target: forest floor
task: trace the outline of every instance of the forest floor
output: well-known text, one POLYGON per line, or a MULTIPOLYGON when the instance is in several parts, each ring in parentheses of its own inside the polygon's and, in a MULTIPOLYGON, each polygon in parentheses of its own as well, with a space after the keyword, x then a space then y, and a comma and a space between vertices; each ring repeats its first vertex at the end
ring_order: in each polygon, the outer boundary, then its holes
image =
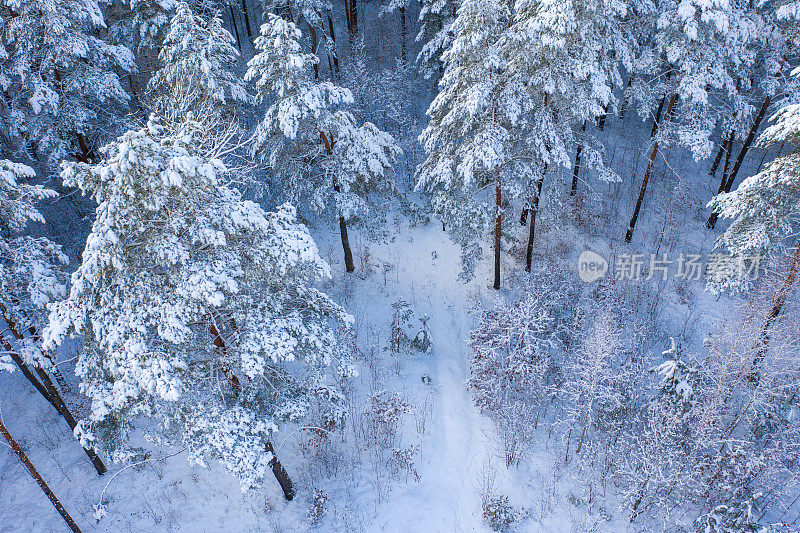
MULTIPOLYGON (((363 414, 372 396, 381 391, 396 392, 411 405, 392 446, 416 449, 412 468, 399 473, 387 467, 387 451, 370 451, 347 438, 335 446, 342 465, 335 475, 324 475, 299 451, 304 445, 302 429, 289 428, 275 440, 276 450, 300 489, 295 501, 285 502, 275 482, 242 494, 238 482, 217 464, 204 468, 189 466, 184 452, 154 447, 147 462, 130 467, 113 466, 105 476, 98 478, 64 422, 19 373, 0 373, 0 409, 5 423, 84 531, 304 531, 311 527, 308 516, 315 487, 328 495, 327 515, 318 526, 322 531, 391 531, 404 532, 483 531, 482 496, 492 493, 508 495, 512 505, 524 511, 520 531, 625 531, 628 523, 618 520, 612 493, 602 509, 586 504, 581 472, 563 464, 561 443, 546 436, 519 468, 506 469, 500 454, 498 438, 490 420, 478 412, 468 392, 470 311, 498 296, 489 288, 491 262, 484 257, 471 283, 460 282, 460 250, 450 242, 437 221, 413 228, 399 215, 391 214, 385 240, 368 241, 353 231, 356 274, 344 275, 337 231, 314 224, 312 231, 335 276, 322 287, 355 316, 360 375, 355 379, 350 412, 363 414), (386 349, 394 304, 402 298, 413 312, 413 327, 426 314, 434 346, 429 353, 387 354, 386 349), (102 501, 108 514, 97 520, 95 509, 102 501)), ((640 119, 630 115, 623 121, 611 118, 603 135, 611 165, 623 177, 619 184, 602 185, 588 173, 581 182, 583 222, 560 228, 563 217, 549 214, 565 211, 565 177, 547 184, 537 243, 537 264, 555 261, 574 270, 578 253, 590 247, 609 258, 656 243, 669 253, 710 253, 716 234, 704 231, 705 204, 718 186, 689 155, 668 149, 658 160, 633 247, 620 242, 641 180, 647 139, 627 136, 625 123, 640 119)), ((711 297, 698 282, 688 288, 669 282, 654 314, 656 335, 651 338, 653 353, 661 353, 670 335, 696 347, 715 322, 736 304, 735 299, 711 297)), ((66 526, 18 460, 8 451, 0 454, 0 532, 63 531, 66 526)), ((503 257, 504 285, 522 274, 517 252, 503 257)), ((86 405, 78 405, 77 385, 65 393, 76 413, 86 413, 86 405)), ((61 354, 63 374, 70 376, 74 345, 61 354)), ((522 240, 527 233, 511 215, 507 227, 522 240)), ((763 153, 754 149, 746 165, 755 167, 763 153)), ((739 180, 754 170, 743 167, 739 180)))

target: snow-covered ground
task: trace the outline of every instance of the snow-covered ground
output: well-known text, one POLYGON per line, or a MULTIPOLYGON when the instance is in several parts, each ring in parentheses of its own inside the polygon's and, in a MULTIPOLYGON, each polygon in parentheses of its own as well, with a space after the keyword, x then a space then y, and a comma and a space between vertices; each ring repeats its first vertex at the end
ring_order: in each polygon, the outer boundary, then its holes
MULTIPOLYGON (((275 439, 276 449, 300 491, 294 501, 286 502, 275 482, 243 494, 237 481, 217 464, 205 469, 188 465, 184 451, 154 448, 147 462, 129 467, 112 467, 106 475, 98 478, 65 424, 19 373, 0 373, 0 408, 6 425, 84 531, 304 531, 313 526, 307 517, 313 496, 311 484, 328 494, 327 514, 316 527, 324 531, 395 531, 400 532, 485 531, 481 500, 489 485, 526 514, 519 526, 522 531, 621 531, 629 528, 611 503, 601 510, 583 503, 582 473, 573 465, 560 465, 561 445, 541 427, 539 443, 519 467, 507 469, 499 455, 498 439, 491 421, 476 410, 468 390, 470 310, 497 297, 489 286, 491 262, 485 257, 470 284, 459 281, 460 254, 435 219, 423 227, 412 227, 398 215, 390 215, 387 240, 373 243, 352 232, 357 273, 345 276, 337 231, 317 223, 311 230, 335 276, 323 288, 355 316, 359 374, 352 389, 352 413, 366 405, 371 394, 383 390, 400 394, 412 407, 402 418, 397 445, 417 448, 413 467, 418 475, 392 475, 383 456, 376 460, 369 451, 355 450, 349 437, 337 450, 347 456, 339 473, 322 479, 298 451, 305 431, 292 427, 275 439), (414 326, 426 314, 434 344, 429 354, 385 354, 393 304, 401 298, 408 302, 414 326), (106 512, 98 522, 95 508, 102 502, 106 512)), ((646 141, 621 135, 627 124, 640 120, 631 114, 622 121, 610 117, 604 135, 612 167, 623 177, 620 184, 604 185, 587 175, 579 187, 591 219, 573 228, 560 228, 555 201, 565 201, 564 182, 547 183, 535 259, 538 265, 569 265, 587 247, 611 257, 625 250, 639 250, 637 243, 664 242, 664 252, 710 252, 715 234, 701 227, 707 213, 703 206, 717 185, 689 155, 666 149, 657 164, 632 247, 620 241, 641 179, 646 141)), ((0 452, 0 532, 65 531, 62 520, 14 455, 0 452)), ((671 284, 657 313, 659 335, 652 339, 654 353, 659 353, 669 335, 693 346, 736 301, 709 296, 698 282, 690 287, 691 302, 679 302, 671 284)), ((516 257, 504 256, 503 277, 520 275, 521 266, 516 257)), ((505 221, 522 240, 526 233, 513 214, 505 221)), ((74 391, 64 391, 76 413, 84 414, 86 406, 77 405, 74 391)), ((71 375, 69 348, 62 353, 64 375, 71 375)), ((763 153, 754 150, 747 164, 755 166, 763 153)))

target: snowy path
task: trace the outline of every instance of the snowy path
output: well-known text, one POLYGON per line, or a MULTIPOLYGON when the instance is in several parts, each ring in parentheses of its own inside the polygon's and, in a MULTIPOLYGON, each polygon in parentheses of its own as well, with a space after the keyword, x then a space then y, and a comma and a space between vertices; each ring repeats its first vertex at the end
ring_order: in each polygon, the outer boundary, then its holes
MULTIPOLYGON (((424 362, 435 389, 434 415, 422 444, 419 465, 420 483, 398 488, 378 510, 379 518, 370 531, 432 532, 437 531, 488 531, 482 523, 480 488, 482 483, 481 472, 488 457, 496 457, 490 422, 479 413, 473 404, 466 386, 469 364, 469 349, 465 343, 469 333, 469 301, 467 287, 457 280, 459 253, 442 250, 441 229, 430 228, 421 235, 415 234, 415 252, 403 255, 407 265, 401 266, 401 272, 410 276, 397 288, 402 291, 405 284, 416 288, 416 292, 423 295, 419 306, 431 315, 429 323, 434 343, 434 351, 424 362), (429 265, 422 265, 415 258, 425 258, 429 265), (431 260, 433 250, 438 250, 438 259, 431 260), (445 263, 442 257, 456 259, 445 263)), ((405 378, 411 390, 420 388, 419 376, 411 371, 405 378)))

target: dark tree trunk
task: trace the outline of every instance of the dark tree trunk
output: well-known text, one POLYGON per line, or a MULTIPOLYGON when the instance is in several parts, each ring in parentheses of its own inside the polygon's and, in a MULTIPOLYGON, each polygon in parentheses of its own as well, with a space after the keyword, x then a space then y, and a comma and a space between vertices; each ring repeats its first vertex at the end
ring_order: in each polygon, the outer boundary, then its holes
MULTIPOLYGON (((33 379, 29 376, 30 370, 26 373, 24 368, 26 366, 20 357, 18 361, 13 354, 12 357, 23 373, 64 419, 68 424, 73 433, 77 425, 77 421, 65 403, 59 392, 50 379, 47 373, 40 367, 34 368, 39 380, 33 379)), ((99 475, 103 475, 107 470, 103 462, 93 449, 83 448, 99 475)), ((19 340, 23 340, 23 335, 17 328, 15 323, 5 315, 5 320, 12 334, 19 340)), ((9 346, 5 348, 13 353, 9 346)))
POLYGON ((242 46, 237 24, 236 23, 235 14, 233 9, 233 5, 230 3, 228 4, 231 20, 231 26, 234 31, 238 48, 241 53, 242 50, 242 46))
MULTIPOLYGON (((597 125, 599 130, 603 131, 607 116, 607 112, 608 104, 604 106, 604 112, 598 119, 597 125)), ((585 121, 583 127, 585 128, 585 121)))
POLYGON ((80 533, 80 529, 61 503, 38 472, 20 446, 13 438, 3 423, 2 419, 0 419, 0 431, 11 448, 14 453, 15 453, 39 486, 51 502, 73 532, 80 533))
POLYGON ((525 270, 531 272, 533 243, 534 241, 536 216, 537 216, 544 176, 542 176, 537 182, 535 195, 530 208, 530 220, 529 233, 526 251, 526 265, 525 270))
POLYGON ((727 138, 720 147, 709 171, 709 176, 714 176, 715 173, 721 160, 723 155, 728 151, 727 146, 727 138))
POLYGON ((52 400, 49 395, 46 388, 39 381, 34 375, 19 355, 3 336, 0 332, 0 343, 5 351, 8 353, 23 375, 38 391, 48 402, 52 404, 52 400))
MULTIPOLYGON (((640 190, 633 214, 626 233, 625 242, 631 243, 633 234, 644 197, 646 192, 646 188, 654 165, 654 161, 658 151, 659 143, 657 139, 654 143, 640 190)), ((670 98, 664 118, 665 122, 669 120, 678 94, 674 92, 670 98)))
POLYGON ((358 19, 357 0, 349 0, 350 12, 350 17, 352 25, 350 29, 350 37, 351 41, 355 41, 358 35, 358 19))
POLYGON ((347 226, 344 217, 340 216, 339 221, 341 239, 344 253, 346 272, 351 273, 355 270, 352 253, 349 241, 347 226))
MULTIPOLYGON (((317 50, 318 44, 317 35, 316 31, 310 22, 306 21, 307 26, 309 30, 312 40, 311 48, 312 54, 317 55, 317 50)), ((318 62, 313 63, 314 75, 314 79, 317 80, 319 79, 319 66, 318 62)))
POLYGON ((496 217, 494 247, 494 279, 493 288, 498 291, 500 287, 500 264, 501 242, 502 230, 501 207, 501 189, 499 183, 496 186, 496 217))
MULTIPOLYGON (((738 155, 735 163, 730 175, 725 182, 721 192, 730 192, 741 165, 755 137, 757 131, 766 113, 772 98, 768 95, 765 99, 746 138, 738 155)), ((713 212, 707 222, 707 227, 713 229, 718 218, 718 213, 713 212)))
POLYGON ((345 13, 346 19, 346 23, 348 32, 351 42, 353 41, 352 22, 351 18, 350 5, 350 0, 344 0, 345 13))
POLYGON ((524 226, 526 224, 529 208, 523 208, 521 212, 520 219, 520 225, 524 226))
MULTIPOLYGON (((717 194, 721 194, 724 190, 728 175, 728 170, 730 162, 730 157, 732 150, 732 146, 734 138, 734 131, 731 130, 729 137, 725 142, 723 146, 725 153, 725 159, 723 171, 717 194)), ((706 223, 707 228, 713 229, 717 219, 717 218, 713 212, 706 223)))
POLYGON ((405 7, 400 7, 399 10, 400 15, 401 33, 400 37, 401 53, 401 60, 405 63, 407 59, 406 44, 406 38, 407 32, 405 7))
MULTIPOLYGON (((579 142, 576 151, 575 161, 573 169, 573 174, 570 195, 574 196, 576 193, 580 168, 580 161, 582 149, 583 147, 582 142, 579 142)), ((585 132, 586 121, 584 121, 581 132, 585 132)))
MULTIPOLYGON (((627 109, 629 105, 629 96, 624 93, 622 105, 620 106, 619 115, 619 119, 623 119, 626 113, 627 109)), ((626 90, 631 87, 633 79, 632 74, 628 79, 626 86, 626 90)))
POLYGON ((244 16, 246 29, 249 39, 252 45, 253 37, 247 5, 247 0, 242 0, 242 8, 244 16))
POLYGON ((653 124, 651 129, 650 138, 654 137, 658 129, 661 119, 661 115, 663 107, 667 97, 665 95, 660 102, 655 115, 653 124))
POLYGON ((276 456, 273 446, 271 442, 267 442, 266 447, 266 451, 272 454, 272 458, 269 463, 275 477, 281 487, 286 500, 291 501, 295 497, 296 493, 291 480, 288 474, 276 456))
POLYGON ((327 11, 327 17, 328 23, 331 40, 333 44, 333 60, 335 73, 338 77, 340 74, 340 68, 337 49, 336 48, 336 40, 335 36, 334 25, 330 11, 327 11))
MULTIPOLYGON (((345 259, 346 272, 350 273, 355 271, 346 222, 343 216, 339 216, 340 233, 345 259)), ((320 131, 320 137, 324 145, 327 155, 332 155, 332 146, 330 141, 323 131, 320 131)), ((336 193, 340 191, 340 188, 334 177, 333 187, 336 193)))

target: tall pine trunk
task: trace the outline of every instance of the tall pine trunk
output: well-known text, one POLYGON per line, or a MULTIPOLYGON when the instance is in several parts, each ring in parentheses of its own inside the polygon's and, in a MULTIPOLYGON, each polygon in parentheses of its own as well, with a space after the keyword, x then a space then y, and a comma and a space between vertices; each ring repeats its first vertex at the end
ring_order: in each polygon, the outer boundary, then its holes
POLYGON ((526 250, 526 264, 525 271, 531 272, 533 243, 534 242, 536 217, 537 216, 544 176, 543 176, 536 182, 536 191, 530 209, 530 222, 528 240, 526 250))
POLYGON ((496 185, 496 217, 494 241, 494 279, 493 288, 498 291, 500 287, 500 263, 501 243, 502 231, 501 208, 501 190, 499 182, 496 185))
MULTIPOLYGON (((729 137, 723 144, 723 148, 725 151, 725 160, 721 179, 717 194, 719 195, 724 191, 728 176, 728 171, 734 138, 734 131, 731 130, 729 137)), ((705 224, 709 229, 713 229, 717 219, 717 218, 713 212, 705 224)))
MULTIPOLYGON (((634 232, 638 217, 645 194, 647 185, 654 165, 655 158, 657 154, 659 142, 656 138, 651 152, 646 170, 632 217, 627 230, 625 238, 625 242, 630 243, 634 232)), ((666 111, 662 120, 669 121, 678 94, 674 92, 670 98, 666 111)), ((660 121, 657 125, 660 126, 660 121)))
MULTIPOLYGON (((730 192, 741 165, 755 137, 757 131, 762 121, 771 102, 771 96, 767 95, 757 115, 745 141, 738 155, 732 171, 730 175, 725 182, 718 194, 724 192, 730 192)), ((718 218, 718 213, 713 212, 710 216, 706 224, 708 228, 713 229, 718 218)))
MULTIPOLYGON (((344 253, 346 272, 351 273, 355 270, 352 253, 349 241, 348 231, 346 221, 343 216, 339 217, 340 234, 344 253)), ((328 156, 332 155, 332 148, 331 143, 327 136, 323 131, 319 131, 321 139, 323 143, 328 156)), ((336 193, 340 192, 340 188, 334 177, 333 187, 336 193)))
POLYGON ((244 16, 246 29, 249 39, 252 46, 253 38, 252 29, 248 12, 247 0, 242 0, 242 8, 244 16))
POLYGON ((281 487, 286 500, 291 501, 295 497, 296 493, 291 480, 287 472, 276 456, 272 443, 268 441, 266 444, 265 450, 273 455, 269 463, 275 477, 281 487))
POLYGON ((0 417, 0 432, 8 443, 11 449, 18 457, 39 486, 51 502, 72 531, 76 533, 82 532, 75 522, 38 472, 22 449, 12 436, 5 426, 0 417))
POLYGON ((238 48, 241 53, 242 50, 242 46, 237 24, 236 23, 235 14, 233 9, 233 5, 230 3, 228 4, 231 20, 231 26, 234 31, 238 48))
MULTIPOLYGON (((34 367, 38 380, 34 377, 19 355, 14 352, 3 338, 5 349, 11 353, 13 359, 24 375, 65 420, 73 433, 77 425, 77 421, 64 401, 61 395, 46 372, 40 367, 34 367)), ((93 449, 84 448, 85 452, 99 475, 105 474, 107 469, 101 459, 93 449)), ((7 315, 4 310, 0 309, 4 315, 5 321, 13 335, 19 340, 23 340, 24 336, 18 329, 16 325, 7 315)))
POLYGON ((660 102, 655 115, 653 124, 651 130, 650 137, 653 138, 658 130, 659 125, 661 121, 661 115, 665 101, 667 100, 665 95, 660 102))
POLYGON ((407 59, 406 44, 407 29, 406 22, 406 16, 405 7, 401 6, 399 9, 400 16, 401 32, 400 38, 401 52, 401 60, 405 63, 407 59))
POLYGON ((340 68, 338 54, 336 46, 336 40, 334 26, 330 10, 327 13, 327 18, 331 40, 333 44, 333 59, 334 69, 336 76, 340 76, 340 68))
POLYGON ((709 171, 709 176, 714 176, 718 167, 718 166, 721 161, 724 154, 729 151, 727 144, 727 138, 720 147, 709 171))
MULTIPOLYGON (((575 161, 573 169, 573 174, 570 195, 573 196, 576 194, 580 169, 581 154, 583 146, 581 142, 579 142, 576 151, 575 161)), ((585 132, 586 122, 585 120, 582 126, 581 132, 585 132)))

